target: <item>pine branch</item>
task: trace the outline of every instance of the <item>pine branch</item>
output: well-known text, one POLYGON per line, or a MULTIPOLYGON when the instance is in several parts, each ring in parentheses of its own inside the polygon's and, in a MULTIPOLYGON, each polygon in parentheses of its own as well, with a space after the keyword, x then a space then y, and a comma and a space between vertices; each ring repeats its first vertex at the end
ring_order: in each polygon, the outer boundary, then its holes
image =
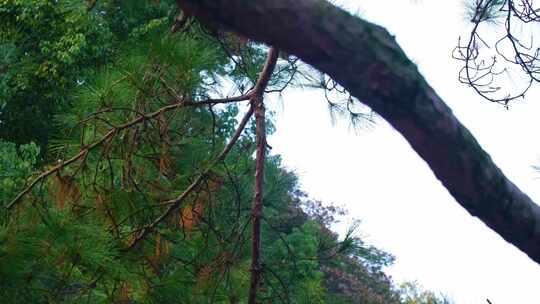
POLYGON ((163 213, 150 224, 146 225, 130 243, 125 250, 129 250, 136 246, 139 242, 145 238, 150 232, 154 230, 156 226, 162 222, 176 210, 178 209, 188 196, 194 192, 206 178, 215 164, 223 160, 230 151, 239 138, 252 115, 254 111, 252 106, 250 106, 249 110, 244 116, 231 139, 212 164, 207 167, 184 191, 181 195, 174 199, 162 202, 161 205, 170 205, 164 213, 163 213))
POLYGON ((142 228, 134 239, 130 243, 125 250, 129 250, 133 248, 151 232, 162 222, 178 209, 189 195, 200 186, 201 182, 205 180, 213 167, 218 163, 223 161, 238 140, 255 110, 259 100, 261 100, 273 72, 277 59, 276 50, 272 48, 269 53, 266 63, 253 90, 246 95, 250 99, 251 105, 248 111, 244 116, 231 139, 220 154, 216 158, 186 189, 181 195, 176 198, 162 203, 170 206, 163 213, 151 223, 142 228))
POLYGON ((211 105, 229 103, 241 101, 250 99, 250 95, 240 95, 242 96, 220 99, 210 99, 203 101, 192 101, 184 100, 161 108, 154 112, 146 114, 141 114, 136 118, 126 123, 111 129, 97 141, 81 149, 80 152, 67 160, 60 163, 48 170, 42 173, 37 177, 6 206, 6 209, 11 209, 22 200, 22 198, 26 195, 39 183, 55 173, 60 171, 65 167, 78 161, 85 158, 88 153, 110 141, 121 131, 131 128, 146 121, 156 118, 166 112, 186 107, 211 105))

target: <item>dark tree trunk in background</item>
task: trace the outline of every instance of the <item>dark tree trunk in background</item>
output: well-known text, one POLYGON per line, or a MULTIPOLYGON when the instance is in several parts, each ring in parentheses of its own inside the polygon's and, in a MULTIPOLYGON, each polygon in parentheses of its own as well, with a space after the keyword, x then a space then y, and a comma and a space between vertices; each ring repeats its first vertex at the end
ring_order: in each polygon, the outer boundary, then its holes
POLYGON ((426 82, 389 33, 383 28, 353 16, 323 0, 178 0, 179 7, 190 11, 202 21, 231 30, 257 41, 263 42, 295 55, 331 77, 344 87, 354 96, 373 109, 403 135, 413 148, 427 163, 437 177, 461 205, 472 215, 476 216, 505 239, 519 248, 540 264, 540 207, 514 185, 493 162, 471 134, 457 119, 449 108, 426 82))

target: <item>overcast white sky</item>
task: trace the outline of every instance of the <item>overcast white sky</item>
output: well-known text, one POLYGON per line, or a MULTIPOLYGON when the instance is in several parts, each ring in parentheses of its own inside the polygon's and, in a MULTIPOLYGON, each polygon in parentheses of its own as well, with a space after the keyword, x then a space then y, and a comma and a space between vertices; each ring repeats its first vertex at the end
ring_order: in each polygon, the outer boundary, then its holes
MULTIPOLYGON (((467 213, 454 200, 402 137, 381 119, 374 129, 357 133, 350 131, 346 122, 332 126, 327 106, 320 92, 297 90, 286 94, 277 116, 277 132, 268 140, 274 152, 282 155, 285 165, 299 173, 302 186, 312 197, 345 206, 349 211, 351 216, 362 220, 361 230, 369 242, 394 254, 398 260, 388 272, 398 281, 416 279, 428 289, 442 291, 452 296, 460 304, 486 303, 487 297, 495 304, 535 304, 540 302, 540 266, 467 213)), ((463 17, 463 5, 461 1, 445 1, 425 0, 415 4, 411 1, 397 0, 341 0, 351 10, 359 9, 362 16, 389 29, 412 60, 419 65, 420 71, 512 181, 536 201, 540 201, 540 173, 535 172, 530 166, 540 163, 540 141, 536 135, 540 127, 540 104, 534 101, 540 94, 530 95, 524 102, 516 101, 508 111, 481 99, 470 89, 457 82, 458 63, 449 56, 459 36, 467 34, 468 26, 463 17)))

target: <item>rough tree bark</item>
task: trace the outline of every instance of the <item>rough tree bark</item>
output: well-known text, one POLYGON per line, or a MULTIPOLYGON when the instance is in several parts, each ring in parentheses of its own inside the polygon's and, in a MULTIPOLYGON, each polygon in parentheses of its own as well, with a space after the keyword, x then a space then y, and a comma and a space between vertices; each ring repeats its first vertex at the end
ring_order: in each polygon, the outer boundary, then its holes
POLYGON ((237 32, 254 40, 269 44, 295 55, 331 77, 364 103, 369 106, 401 133, 414 149, 427 163, 436 176, 460 204, 472 215, 476 216, 505 239, 519 248, 535 261, 540 264, 540 207, 514 185, 493 162, 471 134, 457 119, 449 108, 426 82, 392 37, 385 29, 354 16, 324 0, 177 0, 180 8, 191 11, 199 20, 237 32))

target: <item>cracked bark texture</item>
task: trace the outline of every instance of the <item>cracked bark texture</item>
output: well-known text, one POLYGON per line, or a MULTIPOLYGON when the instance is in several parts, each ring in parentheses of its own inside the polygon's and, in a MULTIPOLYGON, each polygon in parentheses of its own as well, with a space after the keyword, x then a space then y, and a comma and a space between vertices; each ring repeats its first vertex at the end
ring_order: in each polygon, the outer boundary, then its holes
POLYGON ((361 101, 370 107, 401 133, 411 146, 427 163, 436 176, 448 190, 458 203, 509 242, 513 244, 535 261, 540 264, 540 207, 512 183, 493 162, 471 134, 457 119, 450 109, 427 83, 390 34, 383 28, 354 16, 324 0, 177 0, 181 9, 190 11, 202 22, 230 30, 257 41, 263 42, 295 55, 314 67, 329 75, 361 101))

